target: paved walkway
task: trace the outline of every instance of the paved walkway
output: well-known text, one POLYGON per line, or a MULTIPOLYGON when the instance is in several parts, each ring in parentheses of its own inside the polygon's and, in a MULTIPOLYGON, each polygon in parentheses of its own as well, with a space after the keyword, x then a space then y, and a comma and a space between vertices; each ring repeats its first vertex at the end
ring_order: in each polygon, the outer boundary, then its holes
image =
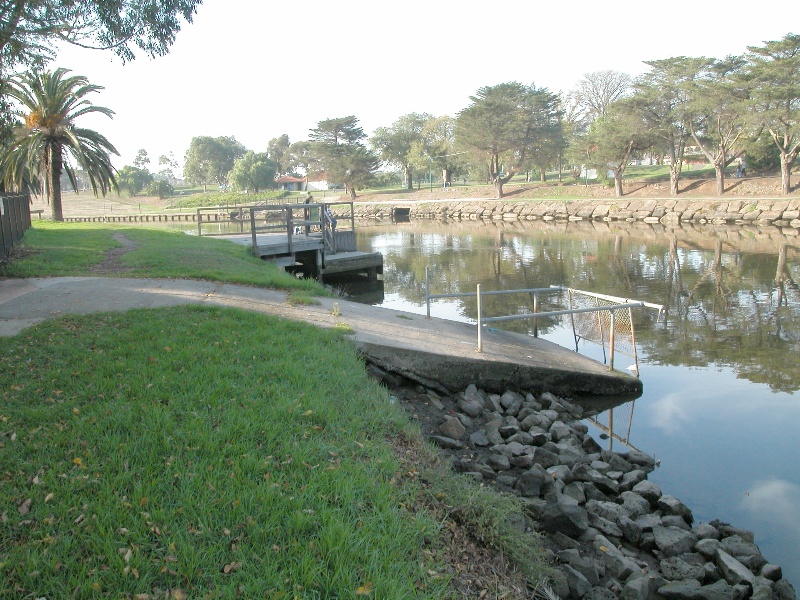
POLYGON ((353 329, 355 342, 370 362, 435 388, 457 391, 472 383, 490 391, 501 393, 509 388, 536 392, 548 391, 569 396, 599 396, 641 393, 641 381, 622 373, 612 373, 603 365, 553 343, 523 335, 496 331, 485 331, 483 338, 484 353, 477 353, 476 326, 331 298, 320 298, 320 305, 289 305, 286 292, 259 288, 203 281, 90 277, 63 277, 59 278, 0 279, 0 336, 13 336, 45 319, 65 315, 194 304, 232 307, 265 313, 328 328, 344 322, 353 329))

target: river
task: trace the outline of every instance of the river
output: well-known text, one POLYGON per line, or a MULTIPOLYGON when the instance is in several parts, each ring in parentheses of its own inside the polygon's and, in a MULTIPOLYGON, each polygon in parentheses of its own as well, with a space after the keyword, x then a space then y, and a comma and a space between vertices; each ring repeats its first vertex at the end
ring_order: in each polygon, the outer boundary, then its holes
MULTIPOLYGON (((474 292, 478 283, 483 290, 520 289, 560 285, 666 305, 665 315, 639 308, 634 311, 639 369, 645 392, 637 400, 623 404, 598 416, 598 425, 614 427, 611 439, 597 426, 591 428, 603 446, 624 452, 627 444, 655 456, 661 464, 649 478, 692 508, 697 523, 717 518, 755 532, 756 541, 768 561, 783 566, 784 575, 797 589, 800 582, 800 435, 800 369, 797 365, 800 345, 800 238, 792 230, 699 226, 670 231, 659 225, 589 222, 452 222, 417 221, 358 227, 358 249, 384 253, 383 293, 365 292, 361 301, 416 313, 425 314, 425 269, 430 271, 431 293, 474 292)), ((475 299, 434 300, 432 316, 476 322, 475 299)), ((540 336, 574 348, 572 330, 564 323, 539 320, 540 336)), ((495 296, 485 309, 497 315, 531 311, 516 296, 495 296)), ((600 346, 581 339, 578 350, 601 360, 605 356, 600 346)), ((512 321, 508 328, 530 333, 530 321, 512 321)), ((362 291, 348 283, 342 288, 357 297, 362 291)), ((632 360, 624 356, 614 364, 624 369, 632 360)))

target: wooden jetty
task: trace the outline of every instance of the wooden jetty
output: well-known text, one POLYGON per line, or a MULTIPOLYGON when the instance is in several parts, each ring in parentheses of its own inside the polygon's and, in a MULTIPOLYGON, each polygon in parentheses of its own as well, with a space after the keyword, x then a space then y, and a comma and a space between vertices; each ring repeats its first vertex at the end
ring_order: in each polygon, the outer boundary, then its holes
POLYGON ((231 209, 224 220, 239 229, 239 233, 218 231, 203 230, 203 223, 221 223, 203 217, 203 211, 219 212, 218 208, 198 209, 198 234, 221 237, 243 245, 250 245, 255 256, 275 263, 289 271, 321 279, 329 276, 353 274, 365 275, 370 280, 375 280, 383 271, 383 255, 378 252, 364 252, 357 249, 355 230, 355 221, 352 202, 329 202, 325 203, 262 205, 247 206, 231 209))

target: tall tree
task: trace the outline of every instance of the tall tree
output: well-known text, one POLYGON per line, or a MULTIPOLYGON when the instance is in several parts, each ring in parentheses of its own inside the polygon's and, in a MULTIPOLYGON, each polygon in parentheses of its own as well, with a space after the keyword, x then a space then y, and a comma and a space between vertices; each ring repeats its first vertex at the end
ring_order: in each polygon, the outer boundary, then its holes
POLYGON ((160 168, 158 172, 159 176, 172 185, 176 182, 175 171, 178 167, 178 163, 174 156, 173 152, 170 152, 169 155, 163 155, 159 156, 158 163, 160 168))
POLYGON ((134 60, 136 48, 151 57, 166 54, 181 26, 181 18, 190 24, 201 0, 170 0, 166 2, 154 2, 150 0, 86 0, 74 1, 52 0, 5 0, 0 3, 0 65, 9 69, 19 65, 40 65, 52 59, 55 54, 53 44, 57 42, 67 42, 78 46, 111 50, 125 61, 134 60))
POLYGON ((267 147, 267 154, 269 159, 277 163, 279 174, 287 174, 290 169, 290 161, 289 150, 291 146, 288 134, 284 134, 276 138, 269 140, 267 147))
POLYGON ((489 176, 495 187, 498 199, 503 197, 503 185, 524 167, 536 146, 552 133, 561 116, 557 97, 545 88, 537 88, 533 85, 527 86, 517 82, 513 82, 480 88, 475 95, 470 97, 471 105, 461 111, 456 118, 455 134, 459 145, 481 154, 487 159, 489 176))
POLYGON ((588 162, 600 171, 611 171, 614 179, 616 197, 623 196, 622 178, 633 152, 649 147, 652 140, 642 127, 642 115, 636 109, 636 104, 629 99, 618 101, 608 106, 605 115, 594 121, 585 140, 588 162))
POLYGON ((319 160, 319 168, 327 173, 329 180, 344 184, 350 197, 354 201, 357 189, 362 189, 371 183, 379 165, 379 158, 366 148, 363 142, 366 137, 355 116, 349 116, 320 121, 315 129, 311 129, 312 152, 319 160))
POLYGON ((81 116, 92 113, 101 113, 111 118, 114 113, 110 109, 92 104, 86 96, 104 88, 89 83, 85 76, 69 76, 67 68, 35 74, 29 72, 19 75, 10 82, 7 94, 21 104, 24 121, 15 131, 15 137, 0 160, 0 167, 7 187, 34 192, 43 192, 52 208, 52 216, 55 221, 63 221, 61 194, 61 176, 65 171, 76 192, 78 187, 75 164, 86 173, 94 193, 104 195, 116 185, 114 169, 109 155, 118 153, 112 144, 101 134, 93 130, 78 127, 75 122, 81 116))
POLYGON ((800 151, 800 35, 788 34, 782 40, 765 42, 761 47, 748 47, 748 74, 754 84, 752 94, 754 105, 763 126, 768 130, 773 141, 780 152, 782 190, 783 194, 789 194, 791 190, 791 168, 800 151))
POLYGON ((642 115, 645 127, 657 138, 669 157, 670 181, 670 195, 676 196, 679 192, 679 183, 686 143, 691 137, 689 123, 689 105, 692 83, 707 68, 711 61, 704 58, 690 58, 681 56, 662 60, 644 61, 650 69, 637 79, 634 85, 633 99, 642 115))
POLYGON ((614 102, 630 95, 632 84, 632 78, 627 74, 611 70, 604 70, 585 74, 571 93, 588 125, 596 119, 605 115, 609 106, 614 102))
POLYGON ((276 175, 279 167, 278 163, 270 159, 267 153, 257 153, 249 151, 235 161, 230 176, 231 181, 237 189, 251 191, 258 193, 274 184, 276 175))
POLYGON ((143 170, 148 170, 148 165, 150 164, 150 160, 147 151, 144 149, 140 149, 137 153, 136 157, 134 158, 133 165, 135 168, 143 170))
POLYGON ((427 114, 411 113, 401 117, 390 127, 381 127, 377 129, 370 140, 372 147, 378 151, 383 161, 402 170, 407 189, 413 189, 413 152, 414 144, 420 141, 425 123, 433 117, 427 114))
POLYGON ((244 155, 247 149, 232 136, 225 136, 214 138, 206 136, 200 136, 192 139, 185 156, 184 175, 189 182, 198 185, 203 185, 205 190, 208 184, 214 182, 223 188, 227 183, 229 174, 233 167, 234 161, 244 155))
POLYGON ((750 84, 743 76, 744 59, 740 57, 730 56, 722 60, 711 60, 697 77, 688 82, 690 98, 689 105, 691 113, 689 124, 692 137, 708 161, 715 168, 717 195, 723 195, 725 191, 725 168, 742 155, 744 146, 742 136, 748 132, 748 121, 752 118, 749 102, 750 84))

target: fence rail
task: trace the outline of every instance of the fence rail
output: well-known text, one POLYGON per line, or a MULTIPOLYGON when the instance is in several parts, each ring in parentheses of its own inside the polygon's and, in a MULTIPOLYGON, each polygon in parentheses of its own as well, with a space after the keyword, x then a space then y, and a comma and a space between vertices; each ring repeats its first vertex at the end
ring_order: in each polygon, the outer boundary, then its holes
POLYGON ((30 200, 29 195, 15 194, 0 196, 0 260, 5 260, 14 245, 21 240, 27 230, 31 225, 30 200))
POLYGON ((476 292, 468 292, 444 294, 431 294, 429 273, 426 267, 426 294, 427 318, 430 318, 430 303, 431 299, 473 297, 477 298, 477 340, 478 352, 483 352, 483 327, 489 323, 519 320, 533 320, 533 336, 538 338, 538 319, 550 317, 569 316, 577 349, 580 338, 602 345, 605 356, 606 344, 609 349, 608 361, 609 369, 613 371, 615 352, 626 354, 634 359, 636 372, 638 372, 638 362, 633 321, 631 312, 633 308, 646 308, 657 309, 660 315, 664 309, 662 305, 601 294, 559 286, 552 286, 545 288, 482 291, 479 283, 476 288, 476 292), (501 294, 533 294, 533 311, 529 313, 489 317, 484 317, 482 297, 501 294), (568 309, 539 311, 539 295, 567 293, 568 309))

